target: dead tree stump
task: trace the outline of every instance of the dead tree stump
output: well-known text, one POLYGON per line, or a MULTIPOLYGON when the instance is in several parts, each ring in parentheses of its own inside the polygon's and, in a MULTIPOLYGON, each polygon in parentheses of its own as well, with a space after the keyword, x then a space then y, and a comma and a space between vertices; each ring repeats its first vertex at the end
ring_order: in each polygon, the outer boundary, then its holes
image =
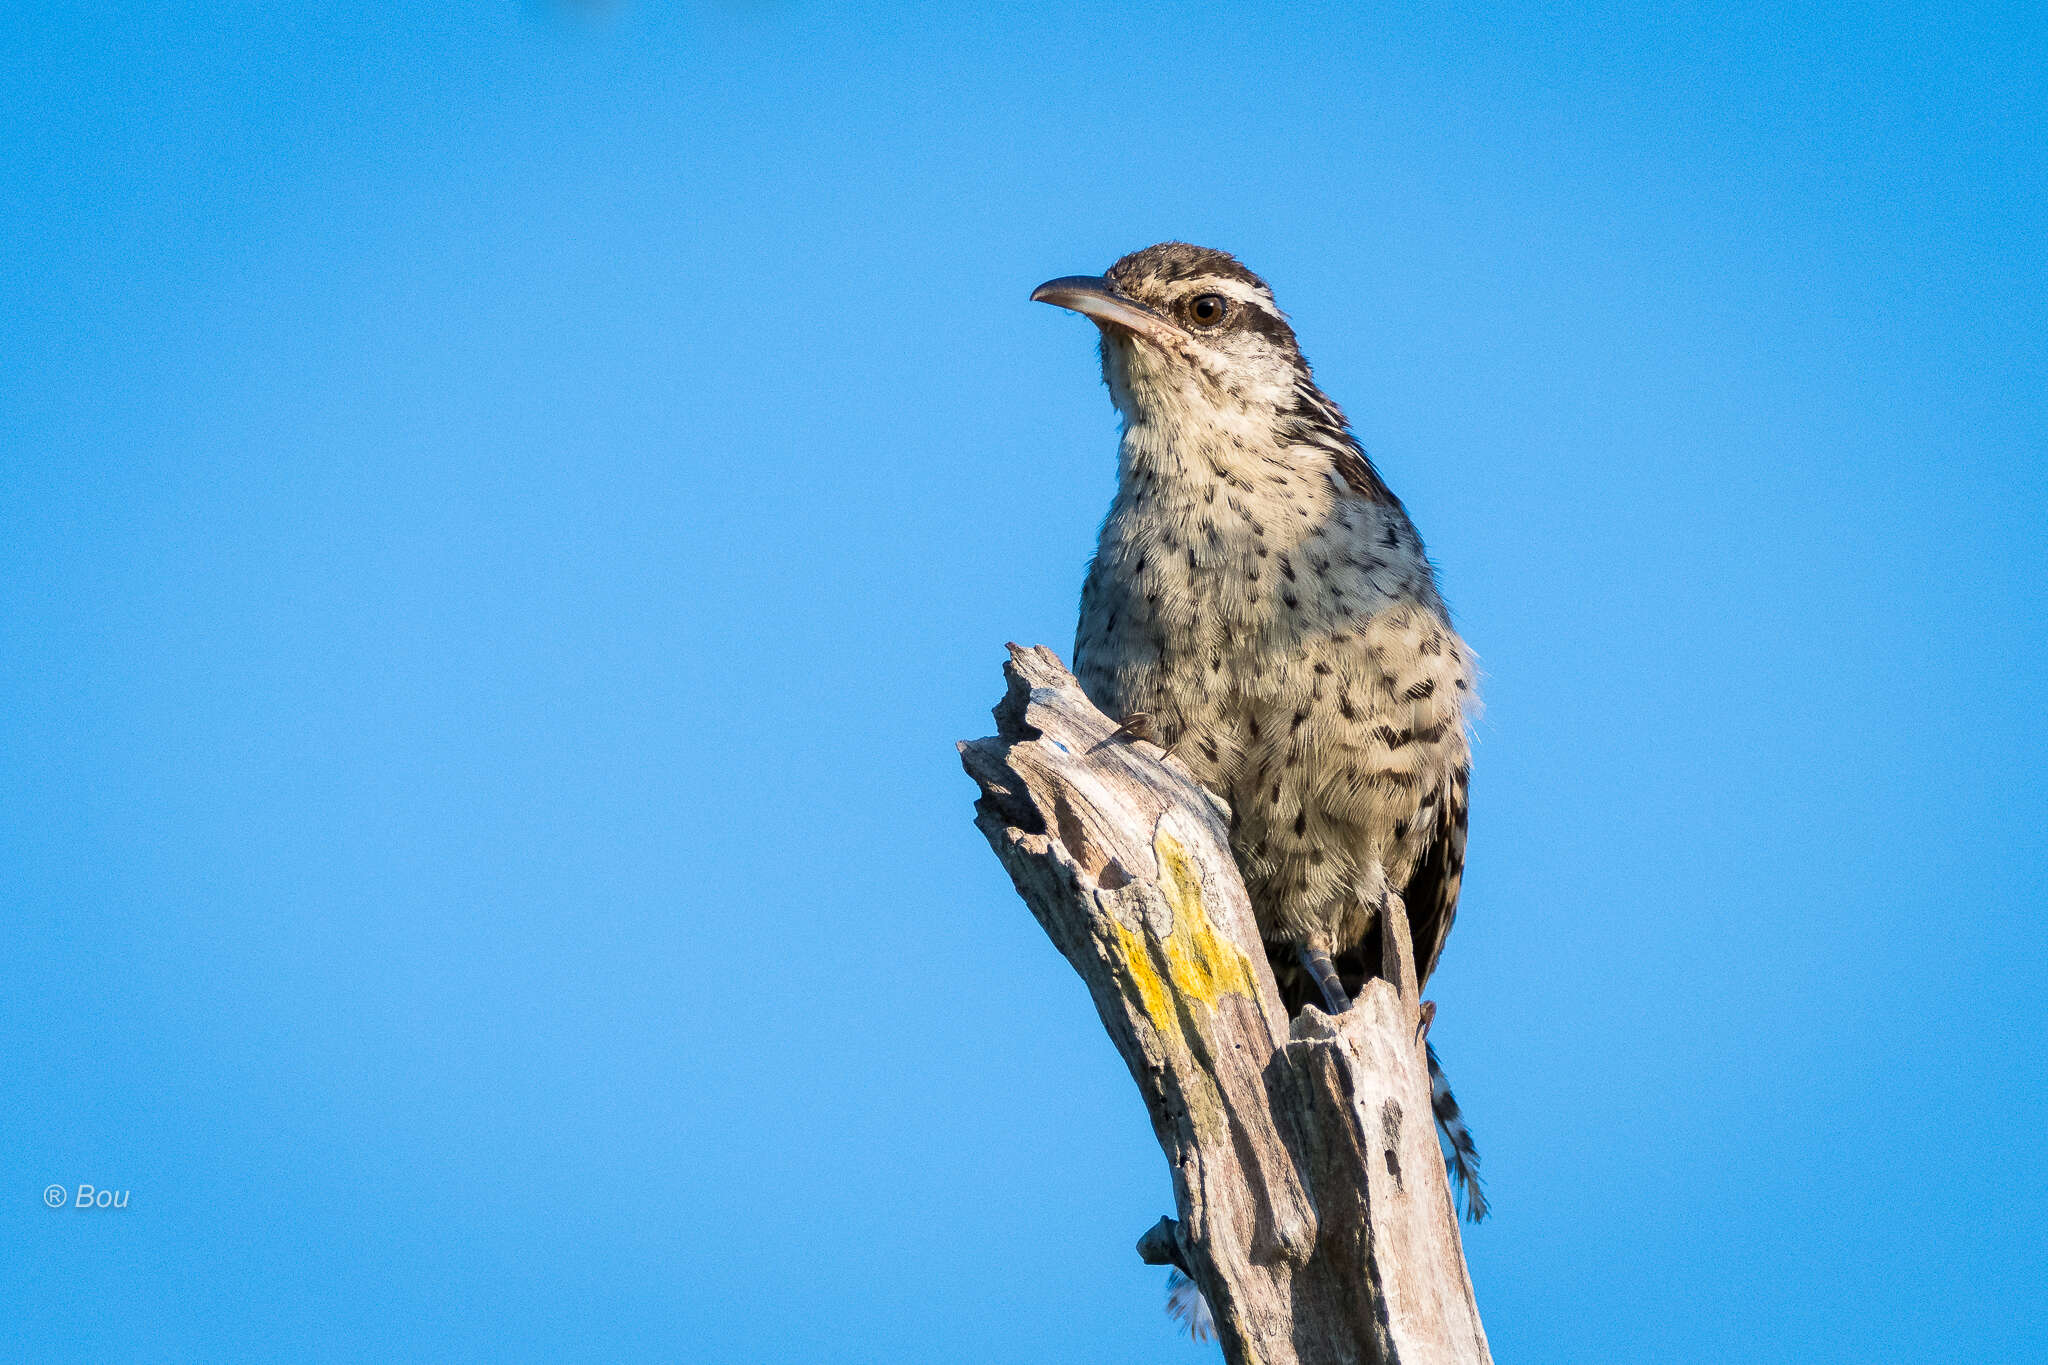
POLYGON ((1183 1266, 1208 1298, 1227 1361, 1245 1365, 1491 1365, 1434 1127, 1408 926, 1398 909, 1383 918, 1383 955, 1399 980, 1369 982, 1348 1013, 1332 1018, 1313 1008, 1287 1020, 1228 841, 1227 807, 1154 745, 1120 736, 1049 649, 1012 647, 995 736, 959 745, 964 767, 981 788, 976 821, 1047 934, 1083 979, 1141 1093, 1172 1171, 1178 1221, 1164 1220, 1140 1242, 1146 1260, 1183 1266))

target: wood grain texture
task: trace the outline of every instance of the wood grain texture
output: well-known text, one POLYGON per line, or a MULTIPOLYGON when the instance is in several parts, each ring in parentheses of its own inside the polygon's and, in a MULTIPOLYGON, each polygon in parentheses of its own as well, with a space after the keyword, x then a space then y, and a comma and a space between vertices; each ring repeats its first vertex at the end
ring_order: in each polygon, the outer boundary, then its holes
POLYGON ((1407 1362, 1422 1365, 1491 1365, 1434 1129, 1408 926, 1398 905, 1380 927, 1392 981, 1372 980, 1349 1011, 1335 1019, 1311 1008, 1289 1023, 1228 843, 1227 809, 1178 762, 1150 744, 1118 734, 1049 649, 1012 647, 995 736, 959 745, 964 767, 981 788, 976 821, 1047 934, 1082 978, 1140 1091, 1172 1173, 1178 1218, 1145 1234, 1145 1259, 1184 1266, 1209 1300, 1227 1361, 1271 1365, 1407 1362))

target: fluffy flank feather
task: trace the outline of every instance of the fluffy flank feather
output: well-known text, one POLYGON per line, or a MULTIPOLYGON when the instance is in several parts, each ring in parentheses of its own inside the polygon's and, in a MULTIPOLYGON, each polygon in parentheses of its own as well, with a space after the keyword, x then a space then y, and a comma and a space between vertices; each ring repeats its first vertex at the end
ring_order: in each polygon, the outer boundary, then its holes
POLYGON ((1198 1342, 1214 1341, 1216 1337, 1215 1325, 1208 1304, 1193 1280, 1176 1269, 1169 1272, 1167 1312, 1169 1316, 1184 1326, 1191 1338, 1198 1342))

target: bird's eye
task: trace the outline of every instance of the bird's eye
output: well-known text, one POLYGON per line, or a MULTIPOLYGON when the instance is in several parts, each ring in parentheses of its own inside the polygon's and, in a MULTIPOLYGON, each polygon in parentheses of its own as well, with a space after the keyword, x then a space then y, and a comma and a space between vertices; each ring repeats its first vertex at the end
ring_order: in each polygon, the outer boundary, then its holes
POLYGON ((1205 294, 1195 297, 1187 306, 1187 312, 1191 322, 1204 327, 1215 326, 1223 320, 1227 312, 1227 302, 1221 295, 1205 294))

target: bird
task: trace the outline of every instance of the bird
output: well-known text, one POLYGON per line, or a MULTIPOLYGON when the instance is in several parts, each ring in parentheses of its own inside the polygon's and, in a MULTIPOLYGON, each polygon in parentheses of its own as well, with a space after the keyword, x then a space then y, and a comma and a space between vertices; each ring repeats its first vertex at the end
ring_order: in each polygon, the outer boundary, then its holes
MULTIPOLYGON (((1466 850, 1477 658, 1454 628, 1420 535, 1335 402, 1321 390, 1269 285, 1228 252, 1170 241, 1125 255, 1100 276, 1063 276, 1036 287, 1030 299, 1073 311, 1098 325, 1102 376, 1121 421, 1117 486, 1084 580, 1073 659, 1080 688, 1127 736, 1160 744, 1228 805, 1231 846, 1290 1014, 1316 1002, 1337 1014, 1380 971, 1377 919, 1397 898, 1409 919, 1418 984, 1435 971, 1457 910, 1466 850)), ((1473 1222, 1487 1214, 1476 1148, 1431 1044, 1428 1051, 1434 1106, 1448 1169, 1473 1222)), ((1193 1318, 1191 1286, 1176 1284, 1175 1310, 1193 1318)))

